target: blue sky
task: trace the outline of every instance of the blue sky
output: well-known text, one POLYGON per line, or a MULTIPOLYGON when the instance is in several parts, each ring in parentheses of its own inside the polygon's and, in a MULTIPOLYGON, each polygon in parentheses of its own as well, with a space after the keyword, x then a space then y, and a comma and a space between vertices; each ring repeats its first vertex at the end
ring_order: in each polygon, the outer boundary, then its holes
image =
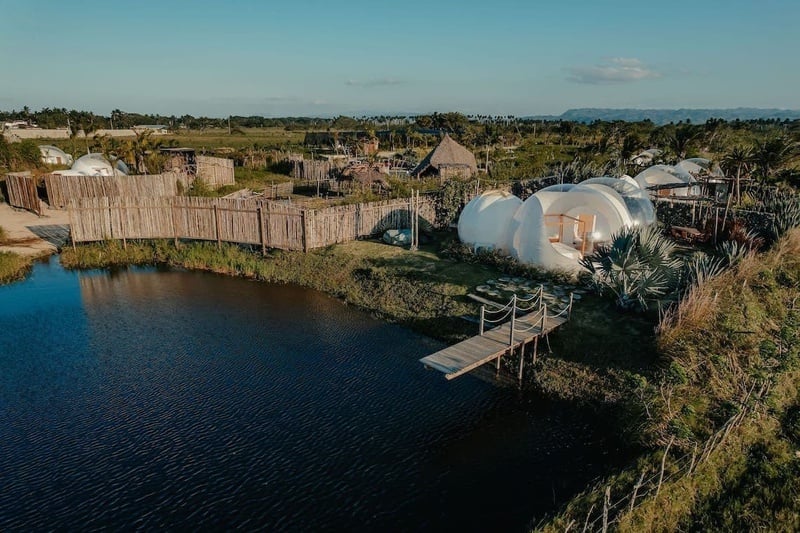
POLYGON ((630 2, 626 1, 446 0, 396 0, 190 1, 162 0, 84 1, 0 0, 0 109, 54 107, 80 108, 106 113, 115 108, 130 111, 219 116, 250 114, 273 116, 443 112, 448 111, 481 114, 557 114, 574 107, 761 107, 800 108, 800 0, 630 2))

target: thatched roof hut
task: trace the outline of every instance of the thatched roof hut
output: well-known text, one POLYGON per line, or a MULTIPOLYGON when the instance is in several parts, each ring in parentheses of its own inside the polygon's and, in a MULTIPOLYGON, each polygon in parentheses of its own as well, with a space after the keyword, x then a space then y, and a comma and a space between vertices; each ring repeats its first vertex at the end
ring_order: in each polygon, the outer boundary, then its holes
POLYGON ((462 177, 470 177, 477 173, 477 164, 474 154, 469 150, 452 139, 449 135, 445 134, 441 141, 419 164, 411 174, 417 177, 429 175, 436 175, 441 178, 445 178, 457 176, 462 177))

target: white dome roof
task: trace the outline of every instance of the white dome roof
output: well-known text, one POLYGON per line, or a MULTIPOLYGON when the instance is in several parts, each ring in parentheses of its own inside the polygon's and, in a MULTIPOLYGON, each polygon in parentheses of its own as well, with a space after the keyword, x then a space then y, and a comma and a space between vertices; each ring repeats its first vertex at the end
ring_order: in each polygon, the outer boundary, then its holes
POLYGON ((633 179, 628 176, 624 176, 620 179, 609 177, 605 177, 591 178, 580 183, 582 185, 600 187, 598 186, 608 187, 614 190, 623 200, 628 210, 634 225, 639 226, 651 225, 656 222, 655 210, 647 192, 641 189, 637 183, 633 179))
POLYGON ((522 202, 519 198, 508 192, 497 190, 491 190, 483 193, 472 200, 464 207, 458 221, 458 229, 459 239, 464 243, 473 246, 508 251, 509 236, 508 232, 510 222, 522 202))
MULTIPOLYGON (((646 189, 663 185, 677 185, 681 184, 690 185, 697 182, 689 173, 682 169, 666 165, 654 165, 644 170, 634 178, 639 184, 642 189, 646 189)), ((700 193, 697 187, 687 187, 689 186, 670 189, 664 189, 674 196, 687 196, 700 193)))
POLYGON ((711 176, 723 178, 724 174, 719 165, 712 163, 709 159, 703 158, 690 158, 679 162, 674 167, 694 175, 700 175, 707 174, 711 176))
POLYGON ((104 158, 102 154, 95 153, 91 153, 78 158, 73 164, 71 170, 82 175, 93 176, 108 176, 125 174, 126 173, 118 168, 116 169, 104 158))

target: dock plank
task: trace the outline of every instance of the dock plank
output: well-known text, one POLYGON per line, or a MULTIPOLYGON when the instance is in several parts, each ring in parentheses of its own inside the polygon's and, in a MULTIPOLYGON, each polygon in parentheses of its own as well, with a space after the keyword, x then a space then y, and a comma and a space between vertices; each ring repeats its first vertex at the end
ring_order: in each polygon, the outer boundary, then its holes
POLYGON ((545 336, 568 321, 566 316, 546 317, 543 329, 540 323, 540 316, 537 311, 521 317, 517 321, 530 325, 537 324, 525 332, 515 331, 513 341, 511 341, 511 326, 510 322, 501 325, 486 331, 482 335, 478 335, 453 345, 420 359, 423 365, 444 373, 446 379, 451 380, 498 358, 510 350, 530 341, 537 337, 545 336))

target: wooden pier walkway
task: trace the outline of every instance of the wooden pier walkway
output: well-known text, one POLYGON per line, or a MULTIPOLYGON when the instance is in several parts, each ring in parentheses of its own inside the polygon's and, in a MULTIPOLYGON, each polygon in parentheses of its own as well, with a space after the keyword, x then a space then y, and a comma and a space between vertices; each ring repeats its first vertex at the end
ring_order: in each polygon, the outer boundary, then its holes
POLYGON ((524 358, 521 349, 532 341, 534 345, 534 362, 538 348, 538 341, 568 321, 571 314, 572 297, 567 307, 558 313, 549 316, 546 305, 541 302, 541 289, 539 294, 531 303, 529 307, 518 307, 516 296, 504 307, 498 310, 487 311, 484 305, 481 309, 480 334, 420 359, 423 365, 444 373, 446 379, 451 380, 494 360, 499 371, 500 359, 503 355, 513 353, 517 348, 521 351, 518 378, 521 382, 524 358), (484 330, 484 323, 501 322, 505 319, 509 320, 491 329, 484 330), (503 314, 499 319, 492 320, 485 317, 486 313, 503 314), (520 309, 531 310, 526 315, 515 316, 520 309))

